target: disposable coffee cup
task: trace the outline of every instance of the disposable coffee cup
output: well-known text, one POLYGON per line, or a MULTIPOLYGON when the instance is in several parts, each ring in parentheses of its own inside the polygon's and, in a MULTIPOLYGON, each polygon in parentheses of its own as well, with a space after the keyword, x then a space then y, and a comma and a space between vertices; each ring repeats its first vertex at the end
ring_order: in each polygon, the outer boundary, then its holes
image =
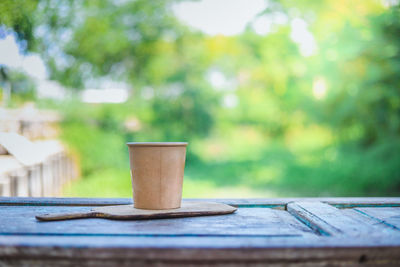
POLYGON ((140 143, 128 143, 130 163, 133 191, 134 207, 141 209, 160 210, 181 208, 182 191, 186 152, 187 143, 183 142, 166 142, 160 143, 156 142, 140 143))

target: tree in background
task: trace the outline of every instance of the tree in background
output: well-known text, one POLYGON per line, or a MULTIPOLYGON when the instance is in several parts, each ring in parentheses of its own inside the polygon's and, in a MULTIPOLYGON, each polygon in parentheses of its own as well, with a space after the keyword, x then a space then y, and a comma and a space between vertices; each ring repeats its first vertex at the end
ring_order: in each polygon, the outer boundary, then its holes
MULTIPOLYGON (((251 148, 258 151, 264 148, 270 139, 278 142, 288 159, 278 171, 280 181, 290 181, 290 187, 304 188, 318 180, 320 187, 326 187, 337 192, 397 192, 400 184, 400 159, 397 152, 400 148, 400 25, 399 4, 385 6, 381 1, 364 0, 348 2, 329 0, 315 2, 282 0, 268 2, 268 8, 255 19, 264 18, 272 24, 267 32, 260 34, 249 25, 245 32, 237 36, 208 36, 189 29, 177 21, 170 9, 175 1, 14 1, 0 1, 1 35, 11 31, 17 35, 22 50, 39 52, 50 70, 50 78, 57 80, 76 92, 89 83, 103 78, 123 81, 131 85, 131 100, 127 104, 115 106, 109 105, 85 107, 69 104, 65 122, 69 129, 67 139, 78 147, 88 163, 87 174, 103 166, 115 166, 122 161, 123 142, 127 140, 193 141, 202 140, 219 131, 226 131, 225 136, 233 135, 243 128, 256 133, 258 144, 251 148), (216 70, 232 81, 222 89, 214 88, 207 77, 216 70), (124 128, 123 121, 133 114, 141 121, 141 131, 129 132, 124 128), (306 150, 294 149, 293 143, 302 143, 298 140, 301 135, 304 140, 308 138, 306 150), (307 51, 301 44, 302 37, 313 41, 313 51, 307 51), (105 146, 111 151, 101 159, 87 159, 92 154, 100 155, 105 146), (81 144, 101 144, 86 150, 81 144), (225 100, 230 100, 226 106, 220 104, 225 100), (293 176, 300 176, 296 185, 293 176), (356 185, 350 188, 349 181, 356 185), (293 31, 300 26, 300 32, 293 31)), ((260 151, 262 158, 252 165, 245 162, 239 171, 244 179, 254 166, 273 164, 260 151)), ((268 177, 252 184, 259 186, 271 186, 268 177)), ((228 141, 220 137, 220 143, 230 142, 227 147, 233 147, 238 140, 228 141)), ((237 174, 226 171, 227 181, 237 174)), ((255 137, 238 135, 243 140, 255 137)), ((243 151, 250 148, 244 143, 243 151)))
POLYGON ((2 1, 0 8, 0 24, 6 25, 3 31, 16 31, 22 49, 26 51, 35 51, 40 53, 50 70, 50 78, 58 81, 73 90, 78 90, 84 86, 86 81, 102 77, 128 82, 132 87, 132 97, 135 104, 131 112, 141 114, 136 107, 144 106, 147 111, 141 119, 152 128, 146 134, 147 138, 166 140, 187 140, 197 136, 203 136, 209 132, 213 123, 212 112, 216 103, 216 96, 204 78, 209 64, 206 51, 202 45, 202 35, 190 32, 173 17, 171 9, 172 1, 67 1, 59 2, 58 1, 2 1), (139 104, 142 100, 147 102, 143 105, 139 104))

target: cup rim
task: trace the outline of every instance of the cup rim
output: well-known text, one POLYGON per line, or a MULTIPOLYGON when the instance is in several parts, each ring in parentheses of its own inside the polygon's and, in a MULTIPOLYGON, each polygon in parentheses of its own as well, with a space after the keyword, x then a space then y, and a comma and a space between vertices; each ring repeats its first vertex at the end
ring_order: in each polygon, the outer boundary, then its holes
POLYGON ((189 144, 186 142, 129 142, 125 144, 129 147, 132 146, 152 147, 174 147, 185 146, 185 147, 189 144))

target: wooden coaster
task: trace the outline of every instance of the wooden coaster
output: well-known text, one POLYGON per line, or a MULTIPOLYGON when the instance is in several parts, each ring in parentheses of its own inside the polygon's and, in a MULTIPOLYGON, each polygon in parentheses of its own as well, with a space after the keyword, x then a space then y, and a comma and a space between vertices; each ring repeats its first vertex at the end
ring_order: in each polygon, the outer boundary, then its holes
POLYGON ((66 213, 44 214, 35 216, 38 221, 49 221, 64 220, 86 218, 101 218, 119 220, 133 220, 156 219, 169 218, 188 217, 201 216, 220 215, 229 214, 235 212, 237 208, 221 203, 209 202, 183 202, 181 207, 177 209, 161 210, 151 210, 137 209, 133 207, 133 204, 129 205, 108 206, 96 207, 87 212, 66 213))

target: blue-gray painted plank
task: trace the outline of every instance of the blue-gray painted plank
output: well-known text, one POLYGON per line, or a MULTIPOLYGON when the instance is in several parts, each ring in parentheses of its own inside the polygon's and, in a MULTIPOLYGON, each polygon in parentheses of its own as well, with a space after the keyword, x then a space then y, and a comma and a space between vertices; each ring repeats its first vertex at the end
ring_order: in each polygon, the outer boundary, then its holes
POLYGON ((171 236, 175 235, 202 236, 210 235, 219 236, 296 236, 313 235, 312 231, 285 211, 266 208, 239 208, 235 214, 218 216, 204 217, 196 217, 172 219, 134 221, 120 221, 101 219, 84 219, 65 221, 43 222, 38 222, 34 216, 42 213, 63 212, 82 212, 89 211, 92 207, 81 207, 31 206, 27 207, 21 206, 7 206, 0 209, 0 235, 22 234, 73 235, 124 235, 141 236, 146 235, 150 236, 165 235, 171 236))
MULTIPOLYGON (((229 243, 230 239, 250 240, 257 243, 261 240, 278 240, 281 245, 293 244, 302 240, 318 246, 325 242, 320 240, 332 240, 327 238, 319 239, 311 229, 307 226, 307 222, 302 223, 285 210, 255 207, 249 208, 240 207, 236 214, 230 215, 206 217, 143 221, 115 221, 100 219, 86 219, 71 221, 45 222, 39 222, 33 217, 37 214, 42 213, 79 211, 89 211, 95 205, 102 203, 114 203, 120 201, 125 204, 128 199, 117 200, 113 199, 99 199, 95 200, 89 199, 67 199, 68 205, 57 206, 66 199, 47 199, 47 205, 39 204, 40 205, 16 206, 8 205, 0 208, 0 236, 7 239, 17 236, 24 236, 29 239, 46 237, 52 239, 69 237, 80 242, 82 239, 95 237, 104 238, 147 238, 151 239, 156 238, 188 238, 193 241, 197 238, 220 238, 227 240, 225 244, 229 243), (74 206, 69 204, 83 205, 88 202, 89 206, 74 206)), ((382 230, 382 237, 379 237, 380 232, 369 238, 367 231, 356 231, 359 238, 364 238, 364 243, 372 242, 377 244, 388 237, 382 230)), ((393 221, 398 219, 397 214, 400 208, 376 208, 376 210, 389 212, 387 216, 393 221)), ((242 205, 252 205, 267 204, 266 200, 259 201, 249 200, 238 201, 236 203, 242 205)), ((330 206, 316 202, 318 212, 322 212, 324 207, 330 206)), ((362 222, 362 217, 354 217, 345 220, 350 221, 362 222)), ((335 224, 348 227, 344 223, 335 219, 335 224)), ((349 212, 341 212, 335 209, 335 213, 344 216, 349 212)), ((309 210, 313 210, 313 204, 307 203, 309 210)), ((272 203, 278 204, 283 201, 279 200, 272 203)), ((34 205, 34 200, 29 199, 30 203, 34 205)), ((363 208, 368 210, 372 208, 363 208)))

